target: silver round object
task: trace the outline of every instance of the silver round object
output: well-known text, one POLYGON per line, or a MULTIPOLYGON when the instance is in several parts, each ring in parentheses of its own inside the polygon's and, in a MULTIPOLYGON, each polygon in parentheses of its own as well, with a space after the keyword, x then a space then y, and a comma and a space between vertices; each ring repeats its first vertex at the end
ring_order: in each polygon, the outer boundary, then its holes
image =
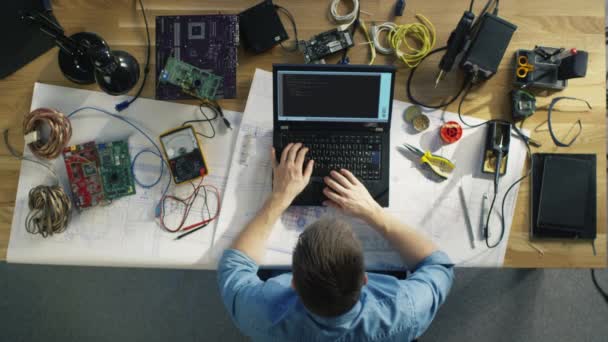
POLYGON ((421 115, 422 113, 422 108, 416 105, 411 105, 406 109, 404 114, 404 118, 406 122, 412 122, 416 117, 421 115))
POLYGON ((413 119, 412 123, 416 131, 421 132, 425 130, 430 126, 430 122, 429 118, 425 115, 424 114, 420 114, 413 119))

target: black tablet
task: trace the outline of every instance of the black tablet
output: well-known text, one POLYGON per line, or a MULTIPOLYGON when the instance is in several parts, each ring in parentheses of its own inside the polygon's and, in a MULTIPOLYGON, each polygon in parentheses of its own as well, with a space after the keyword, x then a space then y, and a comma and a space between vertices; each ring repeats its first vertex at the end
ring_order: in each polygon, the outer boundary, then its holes
POLYGON ((590 154, 548 154, 540 153, 532 155, 531 198, 531 237, 536 238, 572 238, 595 239, 597 230, 596 195, 596 155, 590 154))

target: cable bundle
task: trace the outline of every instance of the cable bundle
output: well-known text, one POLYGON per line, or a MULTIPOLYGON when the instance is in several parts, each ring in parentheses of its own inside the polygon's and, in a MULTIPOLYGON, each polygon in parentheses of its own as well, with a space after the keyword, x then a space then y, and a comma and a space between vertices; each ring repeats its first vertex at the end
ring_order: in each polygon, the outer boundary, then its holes
POLYGON ((412 68, 417 66, 425 56, 429 54, 435 44, 436 36, 435 29, 432 23, 423 15, 417 13, 416 17, 421 23, 401 24, 403 25, 395 24, 394 28, 388 32, 387 40, 394 51, 397 57, 401 59, 407 66, 412 68), (421 47, 414 47, 408 42, 407 38, 411 38, 419 43, 421 47), (405 45, 406 51, 401 50, 401 45, 405 45))
POLYGON ((182 198, 170 195, 166 195, 161 198, 159 221, 160 225, 165 231, 173 233, 180 232, 184 233, 202 228, 206 226, 217 218, 219 214, 221 200, 219 190, 215 187, 211 185, 202 185, 203 178, 196 186, 192 183, 193 191, 189 196, 182 198), (167 226, 165 220, 166 208, 167 200, 171 200, 184 206, 178 226, 172 228, 167 226), (194 204, 202 189, 204 193, 203 197, 204 203, 204 207, 208 214, 207 218, 195 223, 185 226, 187 219, 194 204), (216 198, 217 202, 217 209, 212 217, 208 204, 208 196, 207 189, 209 188, 216 198))
POLYGON ((43 108, 39 108, 26 115, 23 121, 23 131, 26 138, 26 142, 33 154, 40 158, 49 159, 57 158, 68 144, 72 134, 72 129, 71 124, 67 117, 62 113, 53 109, 43 108), (41 139, 41 130, 43 126, 47 126, 50 130, 48 139, 41 139))
POLYGON ((371 30, 371 34, 374 48, 380 53, 386 55, 391 55, 396 51, 391 47, 386 47, 381 44, 379 36, 382 31, 387 31, 387 33, 395 29, 397 25, 392 22, 386 22, 381 24, 372 26, 371 30))
POLYGON ((39 234, 45 237, 64 232, 67 227, 71 208, 71 203, 63 188, 57 185, 49 186, 43 184, 31 189, 28 196, 28 204, 30 211, 27 216, 25 225, 26 231, 32 234, 39 234))
POLYGON ((350 0, 353 4, 353 9, 351 12, 341 16, 338 12, 338 6, 341 0, 332 0, 330 7, 330 14, 334 21, 341 24, 338 28, 341 32, 347 29, 354 23, 357 18, 359 11, 359 0, 350 0))

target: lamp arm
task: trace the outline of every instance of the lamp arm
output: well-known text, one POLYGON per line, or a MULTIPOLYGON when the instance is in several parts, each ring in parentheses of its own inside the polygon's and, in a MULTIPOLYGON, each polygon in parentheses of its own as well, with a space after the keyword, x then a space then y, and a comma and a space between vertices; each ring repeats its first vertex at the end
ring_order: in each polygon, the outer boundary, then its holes
POLYGON ((29 14, 22 16, 22 20, 27 20, 39 27, 40 31, 44 33, 55 40, 56 45, 60 47, 62 50, 71 55, 85 55, 88 47, 84 46, 64 34, 63 28, 57 24, 46 15, 42 13, 38 12, 33 14, 29 14))

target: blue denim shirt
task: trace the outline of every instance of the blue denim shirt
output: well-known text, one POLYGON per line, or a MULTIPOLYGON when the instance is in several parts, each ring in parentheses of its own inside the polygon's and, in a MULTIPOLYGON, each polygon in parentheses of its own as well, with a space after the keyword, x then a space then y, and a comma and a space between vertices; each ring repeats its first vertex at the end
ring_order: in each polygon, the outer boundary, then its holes
POLYGON ((229 249, 224 252, 218 267, 218 279, 221 297, 228 312, 242 333, 258 341, 410 341, 418 337, 427 329, 450 290, 454 276, 451 261, 445 253, 438 251, 426 258, 415 267, 412 274, 404 281, 391 276, 369 273, 367 285, 363 287, 359 302, 348 312, 338 317, 328 318, 315 315, 306 309, 291 286, 291 272, 270 279, 264 282, 257 277, 258 265, 250 258, 239 250, 229 249))

